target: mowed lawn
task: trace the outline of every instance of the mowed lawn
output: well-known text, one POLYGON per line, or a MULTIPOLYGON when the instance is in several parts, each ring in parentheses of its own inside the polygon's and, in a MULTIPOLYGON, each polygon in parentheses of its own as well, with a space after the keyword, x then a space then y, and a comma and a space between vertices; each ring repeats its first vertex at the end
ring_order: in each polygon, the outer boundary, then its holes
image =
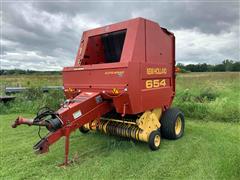
MULTIPOLYGON (((13 114, 9 115, 0 115, 0 128, 1 145, 0 152, 1 154, 0 179, 239 179, 240 175, 240 125, 237 123, 205 122, 198 120, 186 119, 186 128, 184 136, 180 139, 176 141, 162 139, 160 150, 154 152, 150 151, 147 144, 125 140, 120 138, 112 137, 93 132, 86 134, 81 134, 77 131, 71 135, 71 158, 74 159, 74 163, 65 169, 56 166, 63 161, 64 147, 64 143, 63 139, 51 147, 48 154, 38 156, 34 154, 32 147, 39 139, 37 133, 38 127, 33 127, 23 126, 13 129, 10 126, 17 115, 13 114)), ((26 117, 34 117, 30 114, 25 114, 26 117)))

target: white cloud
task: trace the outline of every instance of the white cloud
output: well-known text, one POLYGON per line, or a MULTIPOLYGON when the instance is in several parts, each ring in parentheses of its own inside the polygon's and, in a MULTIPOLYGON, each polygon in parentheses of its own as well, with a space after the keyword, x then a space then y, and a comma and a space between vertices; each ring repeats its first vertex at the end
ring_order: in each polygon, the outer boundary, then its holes
POLYGON ((208 63, 212 64, 219 63, 219 60, 230 59, 239 60, 239 35, 237 30, 236 32, 236 27, 234 27, 228 32, 223 32, 220 34, 209 34, 203 33, 195 29, 185 29, 174 31, 176 38, 176 58, 178 61, 186 64, 191 63, 208 63))
MULTIPOLYGON (((43 11, 39 11, 34 8, 33 8, 31 4, 24 4, 22 8, 21 9, 15 9, 21 12, 23 18, 25 19, 27 23, 33 26, 39 25, 39 26, 44 28, 45 30, 56 33, 61 31, 67 19, 65 15, 60 13, 58 14, 51 14, 47 12, 43 11)), ((17 8, 17 6, 15 7, 17 8)))
POLYGON ((131 14, 131 18, 144 17, 144 18, 153 19, 156 17, 156 12, 154 11, 150 8, 144 8, 146 9, 136 10, 132 11, 131 14))
POLYGON ((186 63, 219 63, 225 59, 239 60, 239 15, 238 18, 238 23, 236 23, 236 12, 237 6, 230 4, 217 3, 212 6, 207 7, 202 3, 167 3, 102 3, 98 4, 90 3, 49 3, 5 3, 3 10, 0 15, 3 15, 3 25, 2 23, 3 37, 1 43, 3 50, 3 55, 1 61, 1 68, 16 68, 42 70, 60 70, 65 66, 69 66, 73 65, 82 32, 89 29, 100 27, 109 23, 113 23, 135 17, 142 17, 150 19, 157 22, 171 30, 176 35, 176 61, 186 63), (219 10, 224 10, 225 14, 219 14, 219 10))
POLYGON ((79 30, 77 31, 80 32, 81 32, 85 30, 96 28, 101 26, 101 24, 94 20, 83 14, 77 14, 77 15, 73 17, 71 22, 70 24, 70 28, 75 29, 79 30))
POLYGON ((4 69, 11 69, 13 64, 14 66, 15 64, 15 68, 25 69, 42 70, 40 71, 49 70, 53 70, 53 69, 57 70, 61 70, 62 68, 59 62, 58 58, 50 56, 43 56, 41 55, 37 52, 31 51, 27 51, 19 50, 15 52, 6 52, 3 56, 2 54, 1 64, 1 68, 4 69))
POLYGON ((1 39, 0 42, 1 46, 10 46, 14 47, 13 46, 15 47, 20 44, 17 42, 12 41, 4 39, 1 39))
POLYGON ((72 17, 62 13, 52 14, 45 11, 40 11, 35 8, 30 4, 24 4, 22 8, 21 7, 20 12, 22 16, 26 21, 29 24, 33 27, 37 25, 41 27, 50 32, 55 33, 62 31, 64 27, 67 27, 74 30, 78 32, 82 32, 84 30, 100 27, 102 25, 99 23, 94 19, 89 18, 86 14, 76 14, 76 15, 72 17))

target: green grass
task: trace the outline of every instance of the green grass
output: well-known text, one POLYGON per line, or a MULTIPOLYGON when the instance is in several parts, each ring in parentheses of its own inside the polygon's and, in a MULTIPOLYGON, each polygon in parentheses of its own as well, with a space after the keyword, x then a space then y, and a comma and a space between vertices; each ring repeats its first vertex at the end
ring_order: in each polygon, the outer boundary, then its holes
POLYGON ((1 75, 0 78, 0 95, 3 95, 4 93, 4 88, 7 87, 34 87, 32 88, 47 86, 62 86, 62 79, 61 75, 39 75, 35 74, 37 75, 1 75))
MULTIPOLYGON (((179 107, 184 112, 187 117, 195 119, 200 119, 203 121, 209 121, 236 122, 240 122, 240 73, 238 72, 210 72, 206 73, 185 73, 177 75, 176 95, 173 106, 179 107)), ((2 86, 25 86, 33 88, 12 102, 7 105, 0 104, 0 114, 29 112, 34 113, 41 107, 48 106, 54 109, 58 108, 58 106, 63 100, 63 94, 54 92, 49 94, 42 95, 39 90, 38 87, 50 85, 62 85, 61 75, 22 75, 16 76, 0 76, 0 83, 2 86)))
POLYGON ((64 96, 62 91, 56 90, 52 90, 47 93, 42 93, 41 89, 37 87, 29 89, 25 92, 20 94, 16 94, 16 96, 17 96, 15 100, 4 104, 5 103, 0 103, 0 114, 23 113, 34 113, 38 112, 39 109, 46 106, 54 110, 60 108, 60 104, 64 102, 64 96))
POLYGON ((174 100, 174 106, 179 107, 184 112, 187 117, 199 119, 209 121, 209 120, 213 121, 234 122, 240 122, 240 72, 232 72, 218 73, 214 73, 193 73, 179 74, 177 77, 177 81, 176 96, 174 100))
POLYGON ((225 73, 194 73, 178 74, 177 79, 177 93, 173 104, 178 107, 185 113, 186 119, 186 130, 184 136, 180 139, 176 141, 162 140, 160 150, 155 152, 150 151, 146 143, 135 142, 122 139, 118 137, 111 137, 97 133, 92 132, 85 135, 81 134, 77 131, 71 135, 71 140, 70 155, 74 162, 71 166, 65 169, 55 166, 63 161, 64 149, 64 138, 52 146, 49 153, 45 155, 36 156, 32 151, 32 147, 39 139, 37 134, 38 128, 34 127, 21 126, 13 130, 10 126, 14 119, 20 114, 29 118, 34 117, 36 112, 40 107, 47 106, 57 110, 59 103, 63 101, 63 94, 52 90, 49 94, 42 94, 38 88, 39 86, 52 85, 62 85, 61 76, 53 75, 48 76, 42 75, 38 75, 30 76, 26 75, 20 76, 0 76, 0 84, 10 86, 24 86, 33 87, 28 91, 19 95, 15 101, 7 104, 0 104, 0 134, 1 138, 0 149, 1 160, 0 173, 0 179, 239 179, 240 175, 240 82, 240 72, 234 73, 229 72, 225 73))
MULTIPOLYGON (((187 119, 185 135, 180 139, 176 141, 162 139, 160 151, 151 152, 146 144, 137 142, 127 141, 120 138, 112 137, 93 132, 83 135, 77 131, 71 135, 71 149, 70 156, 75 160, 73 164, 66 169, 55 166, 63 161, 64 148, 63 147, 64 143, 63 139, 51 147, 49 154, 36 156, 32 151, 32 146, 38 139, 36 132, 38 128, 24 126, 13 129, 9 127, 14 118, 15 120, 16 114, 0 116, 1 138, 1 165, 0 169, 1 173, 0 179, 99 179, 196 179, 238 179, 240 176, 240 125, 236 123, 204 122, 197 120, 194 121, 187 119)), ((32 114, 24 114, 28 117, 32 117, 32 114)))
POLYGON ((62 84, 62 80, 61 75, 1 75, 0 78, 0 84, 3 86, 13 86, 29 87, 34 86, 32 87, 41 86, 57 86, 62 84))

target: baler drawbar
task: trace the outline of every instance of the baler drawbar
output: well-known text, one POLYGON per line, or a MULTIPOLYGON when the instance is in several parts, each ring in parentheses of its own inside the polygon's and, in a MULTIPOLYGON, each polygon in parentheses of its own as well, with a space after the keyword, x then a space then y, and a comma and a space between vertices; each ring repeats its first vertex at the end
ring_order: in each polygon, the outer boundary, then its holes
POLYGON ((82 92, 77 96, 73 99, 67 100, 63 105, 57 112, 53 112, 47 109, 43 110, 37 117, 32 120, 30 120, 19 117, 17 119, 12 126, 14 128, 22 124, 41 126, 45 126, 49 130, 49 134, 45 137, 40 140, 34 147, 37 153, 45 153, 49 151, 49 146, 58 141, 61 137, 65 136, 65 159, 64 164, 66 165, 68 162, 69 140, 69 136, 71 132, 75 130, 94 119, 100 118, 100 116, 109 112, 112 108, 108 102, 102 100, 102 98, 99 93, 89 92, 82 92))
POLYGON ((63 70, 64 93, 67 100, 61 105, 61 108, 56 111, 45 108, 41 109, 33 120, 20 117, 16 119, 12 126, 14 128, 22 124, 46 127, 49 132, 34 146, 35 151, 41 154, 49 151, 49 146, 53 144, 62 137, 65 137, 65 159, 63 165, 67 165, 69 162, 68 156, 69 152, 69 138, 71 133, 77 129, 86 134, 90 129, 107 134, 124 137, 140 141, 147 142, 151 150, 156 150, 160 147, 161 137, 172 139, 178 139, 183 135, 184 129, 184 115, 178 108, 170 108, 175 94, 175 38, 173 34, 156 23, 142 18, 134 19, 83 32, 82 38, 75 62, 74 67, 65 67, 63 70))

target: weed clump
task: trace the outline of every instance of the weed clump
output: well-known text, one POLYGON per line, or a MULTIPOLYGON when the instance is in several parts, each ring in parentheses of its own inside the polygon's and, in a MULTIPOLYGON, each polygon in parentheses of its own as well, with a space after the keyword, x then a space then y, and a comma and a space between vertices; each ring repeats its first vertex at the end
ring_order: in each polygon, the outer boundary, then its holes
POLYGON ((219 96, 218 93, 211 88, 205 88, 207 89, 203 89, 200 93, 198 97, 197 95, 197 98, 200 102, 204 102, 204 100, 209 101, 213 101, 219 96))
POLYGON ((218 96, 217 92, 216 92, 209 88, 201 90, 200 90, 199 94, 195 94, 191 93, 192 92, 188 89, 186 89, 178 94, 177 95, 177 99, 178 97, 181 102, 190 102, 194 103, 197 102, 202 103, 212 101, 214 101, 218 96))
POLYGON ((39 88, 35 88, 35 87, 29 89, 22 93, 16 95, 17 97, 12 101, 5 104, 1 103, 0 104, 0 114, 17 113, 36 113, 40 108, 44 107, 48 107, 54 110, 57 110, 60 106, 60 105, 64 100, 64 96, 62 91, 55 90, 51 90, 47 93, 43 93, 41 89, 39 88))
POLYGON ((174 105, 182 110, 187 117, 200 119, 205 120, 221 121, 228 122, 240 122, 240 112, 239 99, 237 95, 235 97, 234 95, 230 96, 230 95, 226 96, 226 93, 223 91, 219 91, 215 89, 207 87, 202 89, 197 90, 193 90, 187 89, 179 91, 176 96, 174 101, 174 105))

